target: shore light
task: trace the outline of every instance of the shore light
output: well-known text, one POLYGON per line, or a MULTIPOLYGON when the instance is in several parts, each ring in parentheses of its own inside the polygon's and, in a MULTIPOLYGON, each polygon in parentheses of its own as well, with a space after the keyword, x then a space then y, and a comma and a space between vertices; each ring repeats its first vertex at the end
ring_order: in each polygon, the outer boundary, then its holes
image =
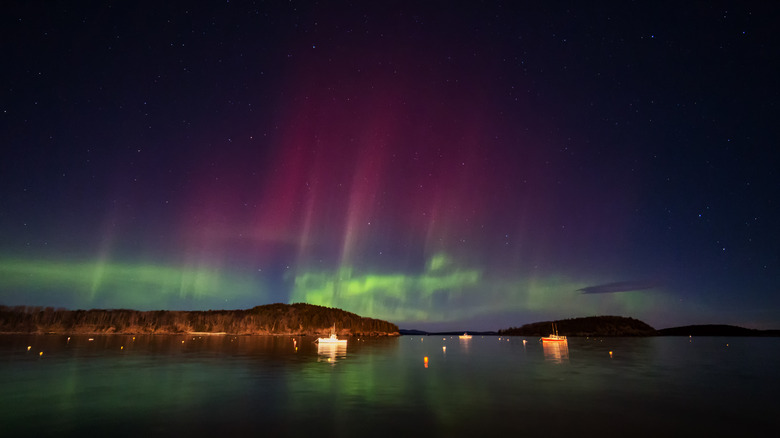
POLYGON ((27 349, 27 351, 30 351, 31 350, 31 346, 28 346, 27 349))

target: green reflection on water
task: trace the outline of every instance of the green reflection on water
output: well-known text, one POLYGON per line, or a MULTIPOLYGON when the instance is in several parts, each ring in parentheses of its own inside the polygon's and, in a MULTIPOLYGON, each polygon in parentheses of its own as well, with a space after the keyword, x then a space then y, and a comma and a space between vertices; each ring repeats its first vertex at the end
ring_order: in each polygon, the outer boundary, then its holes
MULTIPOLYGON (((466 436, 481 433, 549 434, 551 423, 557 435, 600 431, 605 418, 610 419, 611 437, 633 432, 646 411, 661 415, 680 430, 691 427, 708 432, 727 430, 734 418, 764 426, 776 407, 777 382, 760 378, 770 374, 778 352, 777 339, 731 340, 728 348, 716 341, 660 338, 595 340, 578 338, 570 340, 567 355, 558 358, 534 339, 475 337, 469 341, 437 336, 372 339, 349 338, 346 353, 321 354, 311 337, 198 336, 96 336, 91 342, 84 336, 0 335, 0 373, 4 395, 0 400, 0 424, 13 435, 84 436, 216 436, 258 434, 308 436, 322 434, 333 436, 403 436, 426 434, 434 436, 466 436), (735 409, 728 401, 747 397, 760 401, 748 411, 735 409), (731 415, 715 418, 705 413, 729 411, 731 415)), ((645 436, 663 434, 661 424, 646 425, 645 436)))

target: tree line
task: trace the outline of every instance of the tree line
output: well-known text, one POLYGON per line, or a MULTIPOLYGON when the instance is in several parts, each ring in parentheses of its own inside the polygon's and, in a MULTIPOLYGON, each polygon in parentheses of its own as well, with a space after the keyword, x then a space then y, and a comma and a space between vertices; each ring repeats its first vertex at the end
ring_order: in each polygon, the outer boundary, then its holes
POLYGON ((559 335, 587 337, 628 336, 653 336, 658 333, 653 327, 639 320, 633 318, 616 316, 595 316, 552 321, 540 322, 499 330, 498 335, 535 336, 545 336, 552 333, 552 324, 555 323, 559 335))
POLYGON ((198 332, 256 335, 292 334, 299 335, 328 335, 334 325, 339 336, 369 336, 397 335, 399 331, 397 325, 382 320, 367 318, 339 309, 302 303, 286 304, 277 303, 241 310, 173 311, 141 311, 125 309, 66 310, 61 308, 21 306, 12 307, 0 305, 0 332, 11 333, 108 333, 143 334, 187 333, 198 332))

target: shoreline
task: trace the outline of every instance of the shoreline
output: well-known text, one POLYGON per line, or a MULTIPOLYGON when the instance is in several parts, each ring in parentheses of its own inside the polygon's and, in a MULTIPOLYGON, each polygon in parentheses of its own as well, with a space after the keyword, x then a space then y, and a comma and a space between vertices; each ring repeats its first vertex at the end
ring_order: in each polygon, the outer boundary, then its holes
MULTIPOLYGON (((152 336, 163 335, 168 336, 172 335, 181 336, 277 336, 302 337, 317 337, 322 336, 322 333, 238 333, 216 332, 156 332, 152 333, 148 332, 23 332, 16 331, 12 332, 0 332, 0 335, 29 335, 44 336, 48 335, 67 336, 133 336, 138 336, 147 335, 152 336)), ((399 332, 394 333, 374 334, 346 334, 341 336, 352 337, 368 337, 373 338, 396 337, 402 336, 399 332)))
MULTIPOLYGON (((188 336, 242 336, 251 337, 256 336, 279 337, 283 336, 292 337, 317 337, 322 335, 317 333, 238 333, 216 332, 158 332, 154 333, 144 332, 0 332, 0 336, 9 335, 23 335, 46 336, 52 335, 61 336, 188 336)), ((757 338, 780 337, 780 333, 775 333, 771 330, 770 333, 750 334, 700 334, 694 335, 672 334, 659 334, 638 336, 634 335, 587 336, 567 335, 568 339, 585 339, 596 338, 600 339, 619 338, 672 338, 676 337, 683 338, 693 337, 698 338, 723 337, 740 338, 757 338)), ((410 334, 403 334, 397 332, 384 334, 348 334, 342 336, 351 337, 365 337, 374 338, 397 337, 419 337, 442 336, 442 333, 410 334)), ((473 335, 481 337, 498 337, 531 338, 541 337, 545 335, 519 335, 497 334, 491 334, 473 335)))

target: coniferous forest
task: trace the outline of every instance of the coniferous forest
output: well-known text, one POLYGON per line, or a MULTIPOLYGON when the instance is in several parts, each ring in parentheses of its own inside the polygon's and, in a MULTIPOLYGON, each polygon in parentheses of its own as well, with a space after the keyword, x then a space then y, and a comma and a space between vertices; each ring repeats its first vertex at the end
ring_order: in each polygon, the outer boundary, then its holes
POLYGON ((396 325, 386 321, 364 317, 339 309, 301 303, 287 304, 276 303, 243 310, 172 311, 142 311, 123 309, 112 309, 72 310, 25 306, 0 306, 0 333, 60 333, 77 334, 82 333, 161 334, 193 333, 198 332, 249 335, 328 335, 334 325, 339 336, 377 336, 398 335, 399 330, 396 325))

